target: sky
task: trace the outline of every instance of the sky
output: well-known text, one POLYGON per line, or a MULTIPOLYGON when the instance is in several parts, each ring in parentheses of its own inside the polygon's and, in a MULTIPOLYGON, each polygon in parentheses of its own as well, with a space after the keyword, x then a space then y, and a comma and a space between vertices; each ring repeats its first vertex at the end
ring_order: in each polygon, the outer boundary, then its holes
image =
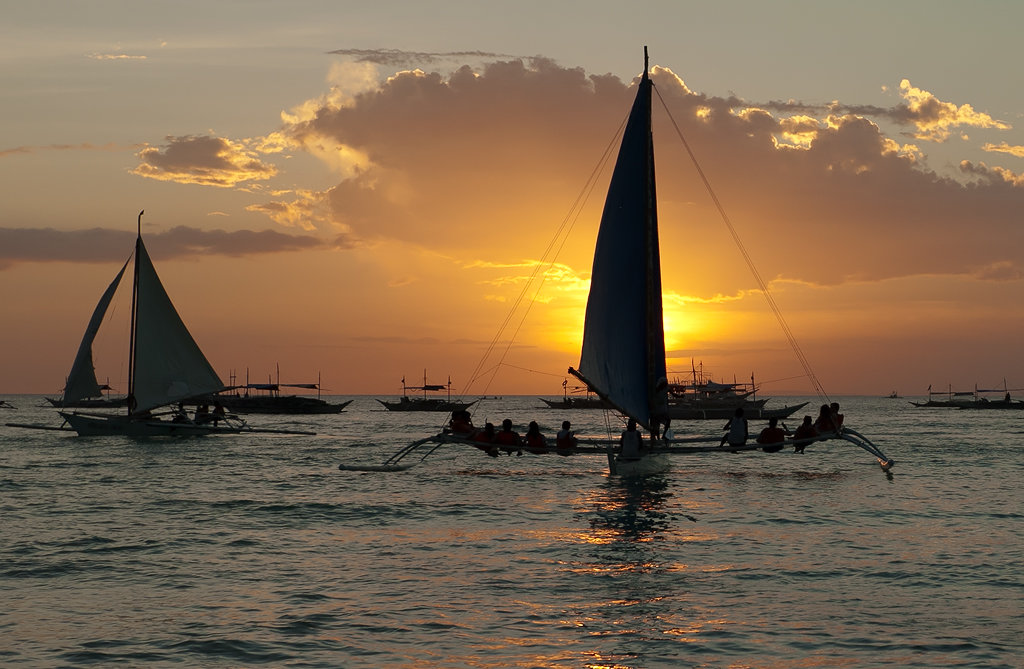
MULTIPOLYGON (((569 366, 577 365, 596 229, 610 170, 603 159, 628 111, 647 45, 656 92, 654 117, 668 364, 671 378, 686 379, 696 367, 717 381, 757 379, 763 395, 809 393, 813 387, 760 288, 759 276, 821 385, 828 394, 925 394, 928 388, 1024 387, 1024 361, 1018 350, 1024 323, 1024 104, 1018 43, 1024 4, 1015 2, 540 2, 138 1, 7 2, 0 31, 0 393, 59 393, 99 295, 132 252, 139 210, 146 246, 178 311, 224 381, 316 382, 334 394, 399 394, 407 384, 451 382, 455 393, 559 395, 569 366), (685 148, 689 146, 743 249, 738 247, 685 148)), ((95 348, 96 376, 125 391, 129 295, 118 296, 95 348)))

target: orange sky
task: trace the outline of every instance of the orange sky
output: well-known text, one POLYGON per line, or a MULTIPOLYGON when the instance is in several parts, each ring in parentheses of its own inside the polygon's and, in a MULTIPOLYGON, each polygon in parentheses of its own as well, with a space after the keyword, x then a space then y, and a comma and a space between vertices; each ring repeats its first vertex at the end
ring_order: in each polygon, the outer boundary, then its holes
MULTIPOLYGON (((0 392, 59 392, 94 303, 132 249, 136 213, 144 207, 143 234, 166 288, 201 347, 226 382, 231 371, 263 381, 280 365, 282 381, 310 382, 320 373, 328 393, 400 393, 400 380, 442 382, 451 374, 454 387, 475 394, 559 393, 566 366, 577 364, 592 250, 609 171, 602 171, 578 215, 572 208, 627 112, 633 93, 631 80, 541 58, 473 57, 433 70, 425 58, 392 66, 384 59, 342 52, 329 69, 327 84, 248 135, 229 135, 207 129, 166 127, 161 133, 82 137, 79 144, 5 141, 0 157, 12 197, 0 239, 0 392), (512 308, 541 260, 545 282, 534 283, 514 312, 512 308), (555 237, 570 216, 568 237, 555 237), (553 239, 561 250, 544 256, 553 239), (63 183, 59 196, 46 184, 63 183)), ((1022 327, 1021 214, 1024 210, 1024 145, 1013 118, 996 117, 964 100, 944 99, 893 72, 885 95, 889 105, 742 99, 691 90, 682 63, 668 62, 652 44, 656 143, 669 369, 688 374, 692 360, 721 381, 756 375, 766 393, 809 392, 809 384, 697 175, 659 100, 664 100, 826 390, 832 394, 923 393, 928 386, 1024 385, 1018 342, 1022 327)), ((97 347, 97 375, 123 390, 127 297, 122 297, 97 347)), ((629 52, 640 72, 641 45, 629 52)))

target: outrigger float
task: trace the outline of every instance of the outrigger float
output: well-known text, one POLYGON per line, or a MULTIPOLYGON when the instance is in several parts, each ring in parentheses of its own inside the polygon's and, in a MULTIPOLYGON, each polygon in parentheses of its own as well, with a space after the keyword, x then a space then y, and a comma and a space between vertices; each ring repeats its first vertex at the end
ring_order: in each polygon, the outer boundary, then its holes
MULTIPOLYGON (((574 455, 594 455, 607 457, 610 474, 614 476, 641 476, 668 471, 668 457, 675 455, 691 455, 703 453, 732 453, 763 450, 777 451, 797 445, 797 440, 789 439, 773 444, 762 444, 751 441, 742 446, 720 445, 720 437, 702 436, 656 440, 639 459, 623 459, 618 452, 618 442, 608 439, 576 437, 576 446, 567 452, 549 448, 547 454, 574 455)), ((400 471, 408 469, 435 453, 441 446, 450 445, 479 447, 485 445, 469 436, 458 435, 446 431, 410 443, 378 465, 338 464, 339 471, 400 471), (418 455, 418 460, 406 461, 418 455)), ((838 433, 818 435, 811 440, 800 440, 799 444, 805 448, 822 441, 842 440, 861 448, 876 458, 882 470, 888 473, 896 463, 863 434, 843 426, 838 433)), ((499 445, 510 454, 518 449, 499 445)))

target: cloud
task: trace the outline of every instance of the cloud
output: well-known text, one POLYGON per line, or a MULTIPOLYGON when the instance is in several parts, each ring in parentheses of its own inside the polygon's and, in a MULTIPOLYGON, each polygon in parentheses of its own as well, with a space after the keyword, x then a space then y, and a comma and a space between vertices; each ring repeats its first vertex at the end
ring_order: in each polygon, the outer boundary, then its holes
MULTIPOLYGON (((947 103, 904 80, 901 103, 891 108, 832 103, 754 102, 693 92, 675 72, 655 66, 657 152, 663 236, 686 246, 688 271, 697 273, 692 300, 715 300, 750 287, 743 273, 725 272, 710 259, 731 255, 719 216, 660 107, 663 103, 682 132, 765 276, 822 285, 930 273, 965 273, 1024 254, 1024 241, 1014 236, 995 246, 1024 208, 1020 177, 1009 168, 970 163, 961 166, 962 181, 930 171, 922 148, 887 135, 879 121, 900 123, 923 141, 939 141, 961 127, 1006 131, 1010 126, 964 104, 947 103)), ((447 74, 403 69, 374 87, 318 99, 287 119, 279 134, 286 143, 320 157, 341 179, 313 199, 303 196, 253 206, 281 224, 309 229, 335 226, 362 241, 397 239, 467 260, 511 261, 544 247, 594 171, 632 101, 632 83, 537 58, 490 62, 477 70, 464 65, 447 74)), ((567 243, 565 264, 588 268, 592 238, 567 243)), ((346 55, 392 63, 401 58, 427 60, 431 54, 345 51, 346 55)), ((585 206, 600 208, 602 184, 585 206)), ((591 211, 581 218, 591 231, 598 215, 591 211)), ((678 272, 670 256, 664 272, 678 272)), ((1016 155, 1009 147, 997 153, 1016 155)))
POLYGON ((130 172, 139 176, 158 180, 230 188, 247 182, 266 180, 277 174, 277 169, 272 165, 263 162, 245 143, 211 136, 166 137, 168 143, 163 148, 147 147, 137 154, 142 163, 130 172))
POLYGON ((362 49, 351 48, 328 51, 329 54, 349 57, 358 62, 384 66, 391 68, 400 68, 414 66, 423 66, 454 62, 463 64, 468 60, 478 61, 513 58, 515 56, 481 51, 429 52, 420 52, 391 49, 362 49))
POLYGON ((81 143, 79 144, 73 144, 29 145, 14 147, 7 149, 0 149, 0 158, 9 156, 20 155, 26 155, 44 151, 94 151, 113 152, 131 150, 135 150, 144 145, 120 145, 112 143, 97 145, 90 143, 81 143))
POLYGON ((1020 158, 1024 158, 1024 146, 1010 146, 1005 142, 998 144, 987 143, 982 146, 982 150, 989 152, 1003 153, 1020 158))
MULTIPOLYGON (((0 228, 0 269, 6 269, 19 262, 69 262, 92 263, 123 262, 134 247, 136 232, 96 228, 84 230, 58 230, 50 228, 0 228)), ((165 259, 194 257, 202 255, 243 256, 328 248, 328 244, 313 236, 287 235, 273 230, 251 231, 202 230, 185 226, 178 226, 164 232, 149 233, 145 236, 147 247, 155 258, 165 259)))
POLYGON ((93 53, 88 55, 89 59, 100 60, 146 60, 148 56, 142 55, 132 55, 120 53, 93 53))
POLYGON ((900 94, 908 103, 900 109, 904 119, 913 124, 916 129, 914 136, 919 139, 934 141, 945 141, 954 129, 968 127, 1006 130, 1010 128, 1009 124, 992 118, 987 114, 978 112, 969 104, 958 105, 940 100, 928 91, 912 86, 908 79, 903 79, 900 84, 900 94))

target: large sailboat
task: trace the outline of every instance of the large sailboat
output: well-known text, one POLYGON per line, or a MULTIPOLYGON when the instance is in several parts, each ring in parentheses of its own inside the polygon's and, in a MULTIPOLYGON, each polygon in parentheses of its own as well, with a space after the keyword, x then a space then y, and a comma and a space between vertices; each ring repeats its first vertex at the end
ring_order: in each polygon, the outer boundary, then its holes
MULTIPOLYGON (((647 52, 645 47, 645 67, 623 135, 604 206, 596 243, 587 304, 579 369, 569 368, 568 372, 577 378, 609 405, 647 430, 655 439, 668 421, 668 388, 664 336, 660 255, 653 145, 651 126, 652 85, 648 72, 647 52)), ((652 471, 668 469, 667 454, 646 452, 629 458, 609 453, 610 470, 614 473, 622 469, 652 471)))
MULTIPOLYGON (((672 415, 667 378, 654 155, 651 118, 653 85, 649 73, 646 47, 644 69, 623 134, 606 198, 595 247, 579 367, 567 370, 627 422, 645 428, 649 435, 641 448, 627 448, 614 439, 577 439, 571 453, 607 455, 610 474, 626 476, 651 474, 667 471, 673 454, 722 453, 761 449, 763 445, 751 442, 738 447, 722 447, 720 436, 673 439, 668 428, 672 415)), ((461 435, 455 432, 454 423, 450 431, 413 442, 376 467, 341 464, 338 469, 387 470, 406 468, 400 461, 428 443, 470 443, 479 448, 479 434, 461 435)), ((894 463, 869 440, 845 426, 836 432, 818 435, 817 440, 840 439, 850 442, 874 455, 886 472, 894 463)), ((792 438, 771 446, 775 446, 794 445, 792 438)))

